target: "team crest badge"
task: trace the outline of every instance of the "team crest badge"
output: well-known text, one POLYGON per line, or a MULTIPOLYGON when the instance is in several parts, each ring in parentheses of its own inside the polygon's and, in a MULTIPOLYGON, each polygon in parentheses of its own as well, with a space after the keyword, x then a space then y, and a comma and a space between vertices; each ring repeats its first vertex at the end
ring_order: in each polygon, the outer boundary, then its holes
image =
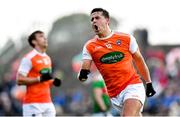
POLYGON ((117 45, 121 45, 121 40, 117 40, 116 43, 117 45))

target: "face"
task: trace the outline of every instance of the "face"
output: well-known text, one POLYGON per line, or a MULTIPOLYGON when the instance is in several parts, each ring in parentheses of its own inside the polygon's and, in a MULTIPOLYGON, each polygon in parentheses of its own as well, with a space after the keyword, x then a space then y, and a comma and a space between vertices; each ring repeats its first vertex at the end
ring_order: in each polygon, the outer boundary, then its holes
POLYGON ((109 23, 109 19, 104 17, 102 14, 102 12, 95 12, 91 14, 91 21, 92 27, 94 31, 97 35, 103 34, 103 31, 104 33, 107 29, 107 27, 109 23))
POLYGON ((36 40, 34 41, 35 43, 34 42, 35 46, 39 46, 41 48, 47 48, 48 46, 48 41, 44 34, 45 33, 37 33, 36 36, 36 40))

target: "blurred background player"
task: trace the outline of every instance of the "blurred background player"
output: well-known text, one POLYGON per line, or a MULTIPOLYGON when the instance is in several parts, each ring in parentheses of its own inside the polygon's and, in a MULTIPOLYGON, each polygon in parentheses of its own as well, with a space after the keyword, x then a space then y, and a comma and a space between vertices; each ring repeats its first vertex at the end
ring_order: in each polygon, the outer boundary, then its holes
POLYGON ((106 87, 103 79, 100 73, 98 72, 96 72, 92 77, 92 83, 93 99, 93 114, 94 112, 93 116, 112 116, 110 112, 111 106, 110 99, 108 95, 106 87))
POLYGON ((53 78, 52 75, 52 68, 51 61, 50 57, 46 54, 46 50, 48 46, 48 41, 42 31, 35 31, 29 36, 28 40, 29 44, 33 47, 33 50, 26 54, 23 58, 20 64, 17 75, 17 84, 20 85, 26 85, 26 93, 23 102, 23 116, 45 116, 54 117, 56 112, 50 96, 50 87, 53 83, 56 87, 61 85, 61 80, 58 78, 53 78))
POLYGON ((102 75, 106 84, 109 96, 114 107, 121 111, 122 110, 121 116, 140 116, 144 104, 145 98, 145 90, 142 82, 133 65, 133 61, 146 83, 147 88, 146 89, 146 96, 149 97, 153 96, 155 93, 152 84, 148 68, 144 61, 144 60, 138 48, 137 42, 134 37, 128 34, 115 32, 112 31, 109 26, 110 20, 109 13, 105 10, 101 8, 96 8, 91 11, 91 19, 92 27, 96 35, 93 39, 89 40, 84 46, 83 51, 83 61, 79 76, 79 81, 84 81, 88 78, 87 76, 90 72, 90 68, 92 61, 93 61, 102 75))

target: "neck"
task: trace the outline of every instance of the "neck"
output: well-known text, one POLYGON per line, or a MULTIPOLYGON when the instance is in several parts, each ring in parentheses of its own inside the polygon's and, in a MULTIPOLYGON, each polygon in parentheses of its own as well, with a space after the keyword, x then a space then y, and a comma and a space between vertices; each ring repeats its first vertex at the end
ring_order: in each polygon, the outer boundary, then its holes
POLYGON ((100 34, 98 34, 99 39, 100 38, 104 38, 108 36, 113 32, 111 30, 108 26, 107 29, 103 32, 100 34))
POLYGON ((37 47, 33 48, 35 49, 40 53, 45 53, 46 52, 46 48, 37 47))

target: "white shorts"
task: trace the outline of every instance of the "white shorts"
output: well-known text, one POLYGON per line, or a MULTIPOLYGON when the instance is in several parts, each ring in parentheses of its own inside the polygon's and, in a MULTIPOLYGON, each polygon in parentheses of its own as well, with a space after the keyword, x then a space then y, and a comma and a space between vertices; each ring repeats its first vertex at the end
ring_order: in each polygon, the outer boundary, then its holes
MULTIPOLYGON (((125 101, 125 100, 129 99, 133 99, 131 98, 139 100, 142 104, 143 105, 144 105, 145 99, 145 89, 143 83, 139 83, 137 84, 133 84, 129 85, 119 94, 115 97, 111 98, 112 106, 116 109, 118 109, 121 113, 123 105, 123 104, 125 101)), ((142 105, 141 111, 142 113, 143 107, 142 105)))
POLYGON ((37 117, 55 117, 56 113, 55 108, 53 104, 54 103, 33 103, 29 104, 23 104, 23 116, 26 117, 34 117, 32 116, 37 117))

